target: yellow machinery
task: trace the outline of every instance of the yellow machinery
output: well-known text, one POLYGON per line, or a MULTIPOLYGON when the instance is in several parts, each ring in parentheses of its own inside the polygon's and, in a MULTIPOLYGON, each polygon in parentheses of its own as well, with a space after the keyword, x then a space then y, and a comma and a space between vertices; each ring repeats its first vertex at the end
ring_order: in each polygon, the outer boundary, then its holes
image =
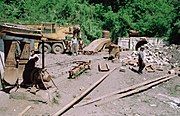
MULTIPOLYGON (((32 27, 36 29, 40 30, 40 31, 43 36, 44 39, 45 37, 45 39, 44 43, 45 41, 44 47, 45 53, 49 53, 52 52, 57 54, 58 53, 62 53, 66 51, 70 51, 71 47, 70 46, 70 41, 67 40, 68 38, 73 36, 73 27, 71 26, 60 26, 54 23, 42 23, 40 24, 27 24, 24 26, 32 27)), ((36 40, 34 44, 34 47, 36 51, 42 52, 42 45, 41 41, 36 40)))

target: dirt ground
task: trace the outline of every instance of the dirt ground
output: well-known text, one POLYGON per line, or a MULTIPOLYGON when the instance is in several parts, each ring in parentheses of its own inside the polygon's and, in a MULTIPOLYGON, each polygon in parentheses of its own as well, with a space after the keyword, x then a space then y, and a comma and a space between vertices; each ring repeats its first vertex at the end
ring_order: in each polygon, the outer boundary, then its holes
MULTIPOLYGON (((51 103, 45 103, 34 101, 21 100, 13 99, 9 99, 9 94, 2 91, 0 91, 0 97, 1 95, 0 104, 0 116, 15 116, 22 112, 26 107, 30 105, 32 107, 26 112, 25 112, 24 116, 49 116, 61 109, 79 95, 87 89, 94 83, 108 72, 98 72, 98 63, 107 63, 112 70, 115 66, 117 69, 111 73, 108 77, 83 99, 78 103, 82 103, 88 100, 91 100, 100 96, 134 85, 153 78, 159 77, 165 75, 170 67, 168 66, 164 66, 164 71, 158 71, 151 73, 149 73, 144 70, 144 73, 140 75, 130 70, 128 66, 124 66, 126 71, 121 73, 118 69, 122 66, 121 59, 131 53, 130 51, 125 51, 121 53, 121 57, 119 61, 113 62, 103 58, 105 56, 109 55, 106 53, 100 53, 93 55, 84 55, 72 56, 65 54, 58 54, 60 55, 53 54, 49 54, 45 55, 45 66, 50 74, 55 76, 54 81, 58 87, 60 96, 55 100, 51 103), (91 70, 87 70, 75 79, 68 79, 68 73, 66 73, 72 65, 72 61, 81 60, 86 61, 91 60, 91 70)), ((180 108, 169 99, 166 96, 174 97, 180 99, 180 77, 175 77, 175 78, 160 84, 152 88, 142 92, 120 99, 114 100, 105 104, 101 104, 102 101, 96 102, 85 106, 72 108, 65 112, 62 116, 180 116, 180 108)))

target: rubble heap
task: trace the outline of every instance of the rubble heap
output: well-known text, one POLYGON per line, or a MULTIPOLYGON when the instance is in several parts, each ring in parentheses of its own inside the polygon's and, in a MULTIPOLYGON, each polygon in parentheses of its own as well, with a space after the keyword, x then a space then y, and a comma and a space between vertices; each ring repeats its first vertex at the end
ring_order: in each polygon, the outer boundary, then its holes
POLYGON ((146 62, 149 63, 154 63, 160 65, 168 65, 179 66, 180 64, 180 56, 179 58, 180 52, 180 46, 178 45, 162 46, 155 46, 151 44, 148 43, 146 46, 145 52, 146 56, 146 62))
MULTIPOLYGON (((145 52, 145 60, 146 64, 152 64, 160 66, 170 65, 176 67, 176 66, 180 66, 180 45, 161 46, 156 46, 152 44, 148 43, 144 45, 145 47, 144 54, 145 52)), ((130 65, 137 66, 138 58, 138 53, 137 51, 133 51, 131 55, 126 57, 127 58, 122 59, 123 66, 124 65, 130 65)))
POLYGON ((170 65, 171 64, 173 64, 177 66, 180 66, 180 45, 175 45, 173 44, 169 46, 165 46, 163 52, 164 50, 164 54, 167 58, 168 57, 170 65))
POLYGON ((151 63, 155 64, 163 66, 161 65, 168 65, 169 64, 169 60, 167 56, 166 58, 166 56, 160 47, 152 45, 152 44, 149 43, 145 45, 145 49, 146 48, 144 52, 145 52, 145 57, 146 55, 145 59, 146 63, 151 63))

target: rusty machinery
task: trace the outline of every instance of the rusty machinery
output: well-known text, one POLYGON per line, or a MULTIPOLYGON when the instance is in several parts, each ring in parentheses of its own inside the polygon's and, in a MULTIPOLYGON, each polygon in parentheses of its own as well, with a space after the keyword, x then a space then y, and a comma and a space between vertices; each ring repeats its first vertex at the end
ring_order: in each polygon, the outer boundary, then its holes
POLYGON ((111 43, 110 39, 108 38, 100 38, 98 39, 97 39, 93 41, 87 46, 83 49, 83 54, 86 55, 92 55, 101 51, 105 49, 106 48, 108 48, 111 43))
POLYGON ((90 69, 90 67, 91 61, 89 60, 88 62, 84 61, 76 61, 72 62, 76 64, 77 65, 73 67, 69 72, 69 78, 75 78, 76 77, 83 72, 88 69, 90 69))
MULTIPOLYGON (((4 43, 4 52, 5 56, 4 65, 5 63, 4 69, 4 73, 2 79, 1 77, 3 87, 5 88, 6 85, 18 85, 18 80, 22 78, 22 74, 26 63, 28 62, 30 53, 30 44, 29 40, 35 39, 36 40, 42 40, 42 43, 44 43, 42 39, 42 35, 38 34, 33 34, 36 33, 36 30, 33 30, 26 27, 12 24, 0 24, 0 27, 1 39, 3 39, 4 43), (28 41, 23 41, 24 39, 28 41)), ((40 88, 47 89, 46 85, 44 83, 46 80, 47 82, 51 80, 49 73, 44 69, 44 51, 42 54, 42 68, 39 68, 33 71, 32 72, 30 76, 31 79, 34 84, 39 84, 40 81, 41 83, 41 87, 39 86, 40 88)))
POLYGON ((33 85, 31 86, 36 88, 36 90, 41 89, 46 90, 50 88, 52 86, 48 84, 48 82, 52 81, 52 82, 56 88, 57 90, 57 87, 52 79, 52 76, 48 73, 47 69, 37 68, 33 68, 35 69, 31 72, 30 77, 30 79, 33 85))
POLYGON ((109 49, 109 59, 116 59, 114 58, 119 59, 120 57, 120 53, 121 49, 120 46, 119 46, 115 44, 110 44, 109 49))

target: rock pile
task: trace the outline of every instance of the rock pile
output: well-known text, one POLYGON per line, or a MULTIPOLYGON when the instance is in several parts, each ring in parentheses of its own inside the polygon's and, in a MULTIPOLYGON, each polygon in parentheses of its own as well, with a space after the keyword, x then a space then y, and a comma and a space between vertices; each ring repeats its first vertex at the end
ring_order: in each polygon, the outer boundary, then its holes
POLYGON ((165 56, 169 59, 169 63, 175 65, 176 66, 180 66, 180 45, 175 45, 173 44, 169 46, 165 46, 163 50, 165 56))
MULTIPOLYGON (((145 63, 148 64, 160 66, 164 66, 171 65, 173 67, 175 67, 180 66, 180 45, 161 46, 156 46, 152 44, 148 43, 144 45, 145 49, 144 51, 145 57, 145 63)), ((130 65, 137 66, 138 60, 138 51, 133 51, 131 55, 126 57, 127 58, 122 59, 123 66, 124 65, 130 65)))
POLYGON ((148 43, 146 46, 145 52, 146 56, 146 62, 149 63, 154 63, 160 65, 166 65, 179 66, 180 64, 180 46, 178 45, 162 46, 155 46, 151 44, 148 43))

